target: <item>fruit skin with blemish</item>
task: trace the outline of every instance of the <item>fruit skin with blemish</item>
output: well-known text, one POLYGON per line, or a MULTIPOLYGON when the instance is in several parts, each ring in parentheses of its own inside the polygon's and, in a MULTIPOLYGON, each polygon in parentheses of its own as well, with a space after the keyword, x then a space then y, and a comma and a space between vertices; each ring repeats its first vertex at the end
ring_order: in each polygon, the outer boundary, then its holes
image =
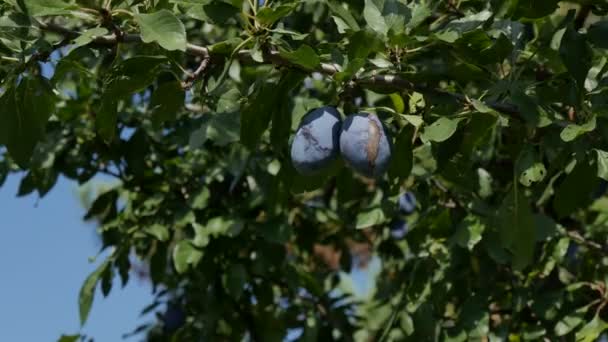
POLYGON ((294 137, 291 147, 291 158, 293 166, 300 174, 307 175, 312 175, 320 172, 324 169, 330 166, 333 161, 339 156, 339 138, 342 121, 339 113, 334 107, 326 106, 314 110, 308 113, 303 117, 294 137))
POLYGON ((340 151, 343 158, 348 165, 359 174, 369 178, 377 178, 383 175, 388 168, 390 162, 392 145, 386 129, 376 115, 365 113, 359 113, 348 116, 344 121, 340 138, 340 151))

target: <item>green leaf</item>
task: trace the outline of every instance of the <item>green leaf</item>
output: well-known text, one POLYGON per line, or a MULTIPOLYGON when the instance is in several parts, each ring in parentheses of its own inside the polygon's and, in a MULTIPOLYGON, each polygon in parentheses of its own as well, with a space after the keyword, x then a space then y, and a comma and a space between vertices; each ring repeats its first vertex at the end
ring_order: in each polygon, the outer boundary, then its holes
POLYGON ((542 127, 546 126, 552 122, 547 118, 545 113, 541 106, 539 106, 534 98, 528 95, 523 91, 519 89, 515 90, 511 91, 511 97, 512 101, 518 108, 520 112, 522 117, 531 125, 537 127, 542 127))
POLYGON ((285 58, 290 62, 303 68, 307 70, 315 70, 320 64, 320 58, 316 53, 313 48, 305 44, 299 46, 297 50, 293 51, 280 51, 281 57, 285 58))
POLYGON ((173 250, 173 260, 174 266, 177 272, 181 274, 187 270, 189 266, 196 266, 200 260, 203 254, 193 246, 191 240, 182 240, 176 244, 173 250))
POLYGON ((185 92, 180 82, 176 81, 166 82, 160 85, 154 92, 151 97, 149 108, 152 112, 152 119, 155 124, 159 125, 163 122, 173 120, 176 118, 179 111, 184 106, 185 92))
POLYGON ((505 198, 499 210, 496 223, 499 228, 501 243, 505 249, 509 250, 512 254, 512 259, 513 267, 518 270, 523 270, 526 266, 530 264, 533 258, 536 234, 535 222, 528 200, 524 194, 523 190, 518 190, 518 186, 514 185, 505 198))
POLYGON ((120 62, 113 67, 105 78, 105 87, 104 96, 109 96, 113 102, 122 99, 129 98, 133 93, 145 90, 156 78, 161 70, 167 66, 168 60, 165 56, 137 56, 120 62))
POLYGON ((516 173, 519 177, 519 182, 523 185, 527 187, 531 186, 534 183, 541 182, 545 177, 547 173, 546 169, 542 161, 538 156, 536 152, 531 148, 527 148, 522 151, 516 163, 515 170, 516 168, 516 173))
POLYGON ((55 104, 56 98, 47 80, 40 77, 27 77, 22 80, 16 90, 8 88, 0 98, 0 132, 10 155, 21 168, 25 168, 28 164, 38 142, 44 137, 46 125, 49 118, 55 110, 55 104))
POLYGON ((365 6, 363 11, 363 15, 369 27, 382 35, 386 35, 388 31, 388 27, 382 15, 381 9, 371 0, 365 0, 365 6))
POLYGON ((602 20, 591 25, 587 32, 587 37, 590 43, 599 48, 608 49, 608 40, 605 38, 608 37, 608 20, 602 20))
POLYGON ((62 335, 57 342, 77 342, 80 338, 81 336, 78 334, 74 335, 62 335))
MULTIPOLYGON (((351 62, 356 59, 366 59, 373 52, 375 52, 380 49, 383 45, 378 34, 372 31, 364 29, 356 32, 349 37, 348 52, 348 57, 351 62)), ((356 72, 360 68, 357 68, 356 72)))
POLYGON ((578 309, 574 312, 562 318, 554 327, 554 331, 557 336, 563 336, 568 334, 575 328, 584 322, 584 316, 588 309, 588 306, 578 309))
POLYGON ((71 10, 78 9, 78 6, 61 0, 24 0, 24 3, 27 8, 29 15, 36 16, 53 16, 66 15, 71 14, 71 10))
POLYGON ((145 229, 146 233, 147 233, 153 236, 160 241, 167 241, 169 237, 169 231, 166 226, 158 223, 156 223, 149 226, 145 229))
POLYGON ((208 201, 210 197, 210 193, 207 187, 203 187, 189 199, 189 204, 191 208, 196 209, 203 209, 207 207, 208 201))
POLYGON ((351 13, 351 11, 344 6, 343 7, 343 2, 340 2, 331 0, 327 2, 327 6, 328 5, 332 13, 336 15, 333 19, 339 18, 343 23, 347 25, 348 28, 354 31, 359 31, 360 27, 355 19, 351 13))
POLYGON ((415 127, 413 125, 409 125, 403 128, 395 140, 391 162, 388 172, 391 179, 398 178, 404 181, 410 175, 413 165, 413 147, 412 142, 415 131, 415 127))
POLYGON ((533 1, 515 1, 517 4, 514 14, 515 17, 521 17, 534 19, 543 17, 553 13, 557 9, 559 0, 535 0, 533 1))
POLYGON ((115 208, 117 199, 119 195, 117 190, 110 190, 104 192, 97 197, 93 202, 84 217, 84 220, 89 220, 95 218, 97 218, 103 221, 106 216, 115 208))
POLYGON ((560 135, 561 139, 566 142, 569 142, 574 140, 585 133, 590 132, 596 129, 596 117, 592 116, 586 123, 582 125, 570 124, 563 129, 560 135))
POLYGON ((588 72, 592 64, 593 54, 584 36, 576 31, 572 24, 567 26, 567 28, 562 37, 559 52, 563 62, 569 72, 576 81, 579 89, 583 89, 585 80, 588 72))
POLYGON ((212 236, 216 237, 221 236, 225 236, 234 237, 239 234, 242 230, 244 225, 243 222, 237 219, 222 217, 214 217, 208 221, 206 225, 207 233, 212 236))
POLYGON ((442 142, 448 139, 455 133, 459 123, 462 119, 452 119, 445 117, 441 117, 430 125, 426 127, 421 135, 421 139, 424 141, 442 142))
POLYGON ((417 128, 421 127, 424 122, 421 116, 417 115, 402 115, 402 116, 406 121, 412 125, 417 128))
POLYGON ((162 56, 138 56, 123 61, 114 66, 105 78, 105 88, 102 97, 100 107, 96 115, 96 122, 97 130, 100 135, 106 142, 109 142, 115 137, 118 112, 117 111, 118 101, 129 97, 136 92, 142 91, 151 84, 168 61, 166 57, 162 56))
POLYGON ((597 187, 598 182, 597 173, 597 164, 584 160, 579 160, 571 171, 557 188, 553 201, 553 207, 557 213, 560 219, 569 215, 577 209, 586 205, 591 201, 590 195, 594 192, 597 187))
POLYGON ((256 90, 247 100, 243 106, 241 112, 241 128, 240 139, 243 144, 250 149, 254 149, 263 134, 267 129, 276 107, 278 93, 277 84, 264 82, 256 90))
POLYGON ((79 299, 79 307, 80 323, 82 327, 87 320, 93 301, 96 287, 101 275, 111 264, 110 260, 112 259, 108 258, 93 272, 89 275, 83 284, 80 290, 79 299))
POLYGON ((108 34, 108 29, 101 27, 95 27, 97 28, 92 28, 85 31, 78 37, 74 39, 73 43, 70 47, 70 52, 79 47, 85 46, 91 42, 97 37, 102 36, 108 34))
POLYGON ((2 187, 2 186, 6 180, 7 177, 10 171, 10 167, 8 161, 9 160, 3 159, 1 160, 0 161, 0 187, 2 187))
POLYGON ((480 242, 482 238, 482 235, 486 227, 480 220, 478 217, 472 215, 468 215, 459 225, 455 234, 453 238, 456 243, 461 247, 466 248, 472 251, 476 244, 480 242))
POLYGON ((411 12, 411 18, 407 25, 408 28, 413 29, 417 27, 422 24, 425 20, 431 16, 433 11, 429 6, 425 0, 420 2, 414 2, 410 5, 414 7, 411 12))
POLYGON ((234 112, 230 113, 218 113, 212 117, 206 130, 206 137, 212 141, 216 146, 224 146, 231 143, 239 141, 239 133, 241 129, 240 116, 240 112, 234 112))
POLYGON ((383 223, 385 219, 385 215, 381 208, 372 208, 359 213, 356 218, 356 228, 361 229, 371 227, 383 223))
POLYGON ((167 50, 178 50, 185 51, 187 45, 185 28, 182 22, 170 11, 164 9, 157 12, 146 14, 135 14, 134 18, 140 28, 141 32, 142 41, 147 43, 156 42, 162 47, 167 50))
POLYGON ((608 152, 596 149, 595 151, 597 154, 597 166, 598 164, 597 176, 605 180, 608 180, 608 152))
POLYGON ((102 98, 101 105, 95 119, 97 130, 99 134, 104 141, 109 142, 113 140, 116 133, 117 127, 118 114, 117 109, 118 104, 116 100, 113 96, 104 94, 102 98))
POLYGON ((588 323, 584 326, 577 332, 575 337, 577 342, 592 342, 597 340, 602 332, 608 329, 608 324, 599 317, 599 315, 595 315, 593 320, 588 323))
POLYGON ((282 18, 286 16, 294 10, 297 3, 290 4, 284 4, 273 8, 269 7, 264 7, 256 13, 256 18, 260 24, 264 26, 269 27, 273 25, 277 21, 282 18))
POLYGON ((292 120, 293 90, 297 89, 301 86, 302 82, 307 75, 297 70, 293 70, 284 73, 279 83, 278 88, 282 94, 279 97, 279 101, 276 105, 277 109, 273 111, 272 121, 272 125, 270 134, 271 142, 276 151, 280 151, 287 146, 291 132, 292 120))
POLYGON ((227 291, 235 300, 239 300, 243 293, 247 280, 247 272, 245 268, 242 264, 235 264, 231 265, 224 277, 224 285, 227 291))

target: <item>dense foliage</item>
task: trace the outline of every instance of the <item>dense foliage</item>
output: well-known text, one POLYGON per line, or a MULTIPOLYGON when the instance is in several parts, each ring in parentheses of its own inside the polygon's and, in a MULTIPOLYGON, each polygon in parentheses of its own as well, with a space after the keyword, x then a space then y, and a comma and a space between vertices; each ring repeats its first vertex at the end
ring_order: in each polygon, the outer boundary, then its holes
MULTIPOLYGON (((115 177, 120 183, 98 194, 84 218, 99 221, 99 234, 110 255, 84 282, 79 298, 81 321, 86 321, 97 285, 108 295, 116 273, 127 283, 133 263, 146 265, 158 299, 144 310, 160 312, 158 322, 135 330, 146 341, 300 340, 413 341, 594 341, 608 326, 608 273, 607 242, 608 197, 603 195, 608 174, 608 8, 604 0, 559 1, 555 0, 310 0, 306 1, 174 0, 6 0, 0 4, 0 185, 9 173, 24 171, 18 196, 37 191, 42 198, 62 175, 83 184, 101 174, 115 177), (392 156, 388 171, 372 180, 358 175, 340 159, 323 173, 303 177, 295 170, 290 157, 290 143, 303 115, 320 106, 336 106, 343 118, 364 111, 378 116, 392 141, 392 156), (360 296, 348 287, 348 270, 369 268, 374 256, 381 260, 373 292, 360 296), (398 200, 406 190, 415 195, 415 211, 408 216, 414 196, 398 200)), ((73 341, 82 337, 65 335, 62 341, 73 341)))

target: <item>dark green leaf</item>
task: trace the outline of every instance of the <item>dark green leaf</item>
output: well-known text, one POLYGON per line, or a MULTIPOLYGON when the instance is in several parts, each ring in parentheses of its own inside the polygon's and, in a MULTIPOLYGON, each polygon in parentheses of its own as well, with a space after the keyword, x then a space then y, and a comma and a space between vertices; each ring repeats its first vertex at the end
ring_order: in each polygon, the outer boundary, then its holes
POLYGON ((240 139, 243 144, 250 149, 254 149, 262 135, 266 131, 268 127, 274 111, 276 107, 278 91, 276 83, 263 83, 257 87, 254 94, 251 95, 243 106, 241 113, 241 128, 240 139))
POLYGON ((80 336, 81 335, 77 334, 75 335, 62 335, 57 342, 76 342, 79 340, 80 336))
POLYGON ((351 61, 355 59, 366 59, 371 53, 376 51, 382 47, 378 34, 372 31, 368 30, 361 30, 354 33, 349 39, 348 52, 348 56, 351 61))
POLYGON ((553 207, 557 213, 560 219, 569 215, 577 209, 590 203, 592 193, 597 187, 598 182, 597 173, 597 164, 584 160, 579 160, 572 171, 568 174, 562 183, 557 188, 553 202, 553 207))
POLYGON ((587 35, 589 42, 595 46, 604 49, 608 49, 608 39, 605 38, 608 37, 608 20, 602 20, 591 25, 588 30, 587 35))
POLYGON ((309 46, 304 44, 299 46, 297 50, 293 51, 281 51, 280 54, 281 56, 290 62, 303 68, 307 70, 313 70, 317 68, 320 63, 320 59, 314 50, 309 46))
POLYGON ((152 112, 152 119, 156 124, 160 124, 163 122, 175 119, 179 111, 184 105, 185 93, 180 82, 176 81, 168 82, 162 84, 156 89, 152 95, 149 108, 152 112))
POLYGON ((360 28, 356 20, 348 9, 343 6, 341 2, 331 0, 326 2, 327 3, 332 13, 336 15, 336 17, 343 21, 348 27, 350 29, 354 31, 359 31, 360 28))
POLYGON ((25 168, 29 163, 32 154, 37 143, 43 138, 48 118, 52 115, 55 109, 55 104, 56 98, 47 80, 39 77, 27 77, 22 80, 16 90, 12 88, 7 89, 0 99, 0 133, 4 136, 5 143, 10 154, 20 167, 25 168))
POLYGON ((111 264, 110 259, 107 259, 93 272, 89 275, 83 284, 80 290, 79 299, 79 305, 80 323, 82 327, 87 320, 93 302, 95 291, 96 286, 102 274, 111 264))
POLYGON ((534 218, 528 200, 524 194, 523 190, 514 185, 503 201, 497 217, 501 240, 501 245, 512 253, 512 262, 515 269, 521 270, 531 263, 533 258, 536 234, 534 218))
POLYGON ((245 268, 242 264, 233 264, 228 270, 225 276, 224 281, 227 292, 236 300, 239 300, 244 290, 247 280, 247 272, 245 268))
POLYGON ((403 128, 397 137, 396 137, 390 166, 388 171, 391 178, 398 178, 404 180, 409 176, 413 165, 413 148, 412 144, 415 128, 413 125, 409 125, 403 128))
POLYGON ((294 10, 296 4, 287 4, 281 5, 273 8, 269 7, 265 7, 258 11, 256 17, 259 23, 265 26, 269 27, 273 25, 277 21, 282 18, 286 16, 294 10))
POLYGON ((552 13, 557 9, 559 0, 535 0, 533 1, 514 1, 517 5, 514 15, 515 17, 534 18, 540 18, 548 15, 552 13))
POLYGON ((559 52, 563 62, 569 72, 576 81, 578 85, 579 89, 583 89, 585 79, 590 68, 593 56, 592 52, 584 36, 576 31, 572 24, 567 26, 562 38, 559 52))

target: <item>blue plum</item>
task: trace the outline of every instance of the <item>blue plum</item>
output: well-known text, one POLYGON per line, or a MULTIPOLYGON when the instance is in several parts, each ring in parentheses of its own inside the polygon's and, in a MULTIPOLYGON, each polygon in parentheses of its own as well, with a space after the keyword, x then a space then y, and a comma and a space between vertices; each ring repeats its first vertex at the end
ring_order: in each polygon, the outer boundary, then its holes
POLYGON ((358 173, 369 178, 376 178, 382 175, 387 169, 390 163, 392 146, 388 135, 385 128, 376 115, 364 113, 357 113, 346 118, 342 126, 342 131, 340 135, 340 147, 341 155, 349 166, 358 173))
POLYGON ((416 208, 416 199, 415 195, 411 192, 408 191, 400 195, 398 201, 398 207, 399 209, 402 213, 407 215, 412 213, 416 208))
POLYGON ((291 158, 293 165, 298 172, 304 175, 311 175, 319 172, 328 167, 339 156, 339 138, 341 126, 341 120, 340 115, 336 109, 332 107, 326 106, 314 110, 306 114, 303 118, 297 130, 291 146, 291 158))
POLYGON ((163 328, 166 333, 172 333, 179 329, 180 327, 184 325, 186 318, 185 314, 182 308, 181 308, 175 304, 168 304, 165 312, 163 315, 163 328))
POLYGON ((403 220, 399 219, 394 221, 393 221, 390 227, 390 233, 392 238, 398 240, 403 239, 406 235, 408 233, 409 229, 407 222, 403 220))

